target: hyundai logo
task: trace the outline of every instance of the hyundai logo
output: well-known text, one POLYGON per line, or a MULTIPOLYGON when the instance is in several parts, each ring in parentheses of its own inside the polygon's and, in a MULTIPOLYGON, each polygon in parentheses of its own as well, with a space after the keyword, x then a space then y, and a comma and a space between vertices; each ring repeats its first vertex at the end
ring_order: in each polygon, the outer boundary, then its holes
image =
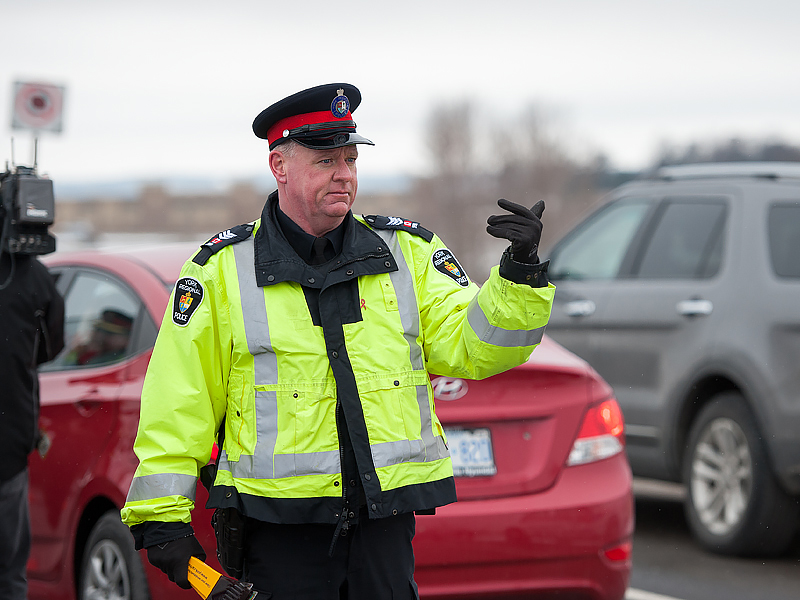
POLYGON ((435 398, 446 401, 451 401, 459 399, 466 395, 468 391, 468 387, 467 382, 461 379, 441 376, 432 380, 432 385, 435 398))

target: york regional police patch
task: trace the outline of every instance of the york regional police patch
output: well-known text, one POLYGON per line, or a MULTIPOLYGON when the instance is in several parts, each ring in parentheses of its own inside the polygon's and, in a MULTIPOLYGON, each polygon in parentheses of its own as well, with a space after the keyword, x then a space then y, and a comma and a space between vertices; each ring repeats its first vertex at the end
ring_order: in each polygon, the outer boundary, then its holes
POLYGON ((441 249, 434 252, 432 259, 432 263, 437 270, 455 281, 463 287, 468 287, 469 280, 464 270, 453 255, 448 249, 441 249))
POLYGON ((202 285, 195 278, 185 277, 177 281, 174 294, 172 320, 176 325, 185 326, 188 324, 191 317, 203 300, 204 291, 202 285))

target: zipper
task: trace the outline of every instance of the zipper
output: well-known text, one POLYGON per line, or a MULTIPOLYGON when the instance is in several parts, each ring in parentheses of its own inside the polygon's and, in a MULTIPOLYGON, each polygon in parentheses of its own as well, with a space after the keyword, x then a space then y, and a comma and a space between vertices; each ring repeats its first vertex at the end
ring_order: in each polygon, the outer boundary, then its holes
MULTIPOLYGON (((329 549, 328 556, 332 557, 339 535, 345 535, 349 528, 348 508, 347 497, 347 479, 344 467, 344 448, 340 437, 339 444, 340 468, 342 479, 342 496, 343 506, 335 529, 333 535, 329 549)), ((340 421, 342 417, 340 400, 337 396, 337 403, 335 413, 338 434, 340 421)))
MULTIPOLYGON (((347 490, 346 475, 344 471, 344 462, 345 458, 344 453, 344 448, 340 438, 339 441, 340 470, 342 479, 342 494, 343 504, 346 505, 346 494, 347 490)), ((338 436, 339 427, 342 416, 341 400, 337 396, 336 414, 337 434, 338 436)), ((344 514, 347 511, 343 511, 344 514)))

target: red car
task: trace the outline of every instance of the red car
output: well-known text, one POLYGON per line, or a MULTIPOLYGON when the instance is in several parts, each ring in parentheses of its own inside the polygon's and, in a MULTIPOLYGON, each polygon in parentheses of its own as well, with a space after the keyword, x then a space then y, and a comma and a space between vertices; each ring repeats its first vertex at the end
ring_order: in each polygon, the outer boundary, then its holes
MULTIPOLYGON (((618 600, 624 597, 631 567, 633 516, 632 478, 623 447, 623 422, 610 387, 583 361, 546 337, 527 364, 481 382, 433 376, 438 414, 446 429, 456 471, 459 502, 418 518, 415 545, 419 591, 423 598, 528 597, 536 593, 564 592, 571 597, 618 600)), ((180 590, 133 549, 133 539, 118 517, 138 461, 132 451, 144 375, 169 294, 182 264, 193 248, 181 246, 126 252, 89 252, 49 256, 44 260, 55 274, 66 301, 66 349, 41 371, 41 426, 52 442, 47 454, 30 457, 30 497, 33 543, 28 569, 30 599, 160 599, 197 598, 195 592, 180 590)), ((193 523, 213 567, 218 567, 204 488, 199 485, 193 523)))

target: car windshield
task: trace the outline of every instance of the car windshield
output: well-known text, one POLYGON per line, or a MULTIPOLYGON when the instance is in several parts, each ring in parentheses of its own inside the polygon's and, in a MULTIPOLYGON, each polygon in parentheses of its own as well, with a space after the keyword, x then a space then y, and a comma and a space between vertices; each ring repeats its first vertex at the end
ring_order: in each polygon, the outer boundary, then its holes
POLYGON ((645 199, 625 199, 610 204, 588 220, 558 247, 552 252, 549 277, 554 280, 573 279, 610 279, 616 276, 626 252, 650 205, 645 199))

